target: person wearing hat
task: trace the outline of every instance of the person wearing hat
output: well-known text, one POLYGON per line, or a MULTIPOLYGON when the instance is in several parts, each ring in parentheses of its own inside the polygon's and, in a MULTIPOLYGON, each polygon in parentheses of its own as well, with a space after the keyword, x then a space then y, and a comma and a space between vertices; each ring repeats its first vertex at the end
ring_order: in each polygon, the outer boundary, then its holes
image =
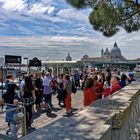
POLYGON ((52 94, 51 96, 52 91, 52 87, 51 84, 52 80, 52 76, 50 72, 47 72, 43 80, 43 84, 42 84, 44 88, 43 87, 43 92, 45 100, 45 109, 46 113, 51 113, 51 98, 52 94))
POLYGON ((128 73, 128 80, 129 84, 134 81, 135 81, 133 73, 128 73))

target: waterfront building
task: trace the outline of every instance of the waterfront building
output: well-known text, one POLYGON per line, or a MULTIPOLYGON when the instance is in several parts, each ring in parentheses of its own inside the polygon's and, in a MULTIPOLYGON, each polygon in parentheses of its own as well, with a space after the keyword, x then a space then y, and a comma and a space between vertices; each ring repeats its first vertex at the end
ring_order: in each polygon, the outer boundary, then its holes
POLYGON ((42 61, 42 66, 45 67, 46 72, 50 67, 53 71, 53 73, 57 74, 58 75, 60 73, 69 73, 69 74, 73 73, 74 69, 80 66, 78 65, 77 61, 42 61))
POLYGON ((88 55, 84 55, 82 59, 80 60, 83 62, 119 62, 126 61, 126 60, 122 54, 122 53, 116 42, 115 42, 113 47, 110 52, 107 47, 104 51, 104 49, 101 50, 101 57, 89 57, 88 55))
POLYGON ((118 46, 116 42, 115 42, 111 50, 109 52, 109 50, 107 47, 104 51, 104 49, 101 50, 101 56, 99 57, 89 57, 87 54, 82 57, 80 61, 72 61, 72 57, 71 57, 69 52, 67 56, 66 57, 66 61, 43 61, 42 63, 46 70, 50 67, 58 74, 59 73, 64 73, 68 72, 73 73, 74 69, 76 68, 80 68, 81 70, 85 67, 93 67, 98 69, 102 69, 108 67, 113 68, 111 69, 118 68, 122 70, 122 71, 129 70, 133 70, 136 65, 139 61, 140 60, 126 60, 126 59, 122 54, 121 50, 118 46))
POLYGON ((127 59, 123 56, 121 51, 116 42, 115 42, 111 50, 109 52, 109 50, 107 47, 104 51, 104 49, 101 50, 101 56, 99 57, 89 57, 88 55, 84 55, 81 59, 81 64, 84 66, 91 66, 99 68, 101 68, 101 69, 106 67, 115 68, 129 69, 133 69, 135 66, 137 62, 132 60, 125 60, 127 59))
POLYGON ((104 52, 103 48, 101 51, 101 57, 102 59, 106 59, 106 58, 110 60, 111 61, 115 62, 124 61, 126 60, 122 54, 121 51, 116 42, 115 42, 113 47, 110 52, 107 47, 104 52))

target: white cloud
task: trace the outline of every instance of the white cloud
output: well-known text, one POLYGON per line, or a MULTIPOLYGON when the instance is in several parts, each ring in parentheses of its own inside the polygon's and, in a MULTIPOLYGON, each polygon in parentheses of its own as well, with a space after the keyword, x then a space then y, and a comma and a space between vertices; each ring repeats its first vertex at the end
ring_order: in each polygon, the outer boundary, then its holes
POLYGON ((38 15, 43 14, 47 12, 49 14, 53 13, 55 9, 53 6, 45 6, 41 3, 37 3, 33 4, 29 12, 29 13, 34 14, 40 14, 38 15))
POLYGON ((0 27, 1 35, 5 34, 13 29, 13 25, 15 25, 15 30, 17 27, 17 32, 25 35, 29 35, 29 37, 16 37, 0 38, 0 47, 5 46, 16 46, 22 47, 26 50, 28 46, 35 48, 39 47, 52 48, 56 48, 61 50, 63 49, 71 51, 72 50, 81 50, 74 53, 76 57, 86 54, 90 56, 100 56, 100 52, 101 48, 109 47, 109 51, 112 48, 115 41, 119 44, 118 45, 122 51, 123 55, 127 58, 135 58, 140 56, 139 54, 140 50, 139 44, 140 36, 140 32, 136 32, 131 34, 127 34, 124 30, 122 30, 114 36, 110 38, 103 37, 102 33, 95 32, 89 24, 88 21, 89 10, 82 10, 78 11, 63 3, 65 0, 35 0, 33 4, 31 0, 31 4, 28 8, 27 0, 0 0, 0 27), (46 36, 40 37, 32 37, 32 35, 40 35, 39 32, 46 33, 44 32, 55 33, 56 31, 56 35, 47 37, 46 36), (70 33, 74 35, 80 35, 78 36, 66 36, 70 33), (68 25, 68 28, 65 27, 65 25, 68 25))
POLYGON ((16 46, 14 45, 21 46, 25 46, 26 48, 25 44, 28 46, 26 47, 30 46, 32 44, 33 47, 36 44, 40 44, 40 48, 41 46, 43 47, 47 45, 50 46, 54 44, 54 43, 57 44, 56 47, 60 45, 74 45, 85 42, 86 43, 94 43, 94 40, 90 40, 90 38, 86 37, 70 36, 72 37, 68 36, 42 36, 38 37, 34 36, 35 37, 31 36, 33 37, 1 37, 0 40, 0 46, 16 46))
POLYGON ((49 7, 47 12, 49 13, 47 14, 52 14, 54 12, 55 8, 53 7, 49 7))
POLYGON ((39 2, 33 3, 32 3, 30 7, 28 7, 28 3, 26 2, 29 0, 0 0, 0 3, 2 3, 2 8, 9 11, 16 11, 25 12, 31 14, 38 14, 38 15, 46 13, 48 14, 52 14, 54 12, 55 8, 56 7, 51 6, 52 1, 43 1, 43 0, 39 2))
POLYGON ((0 1, 3 5, 2 8, 6 10, 13 11, 21 11, 26 8, 27 4, 25 0, 0 0, 0 1))
MULTIPOLYGON (((22 55, 26 55, 28 48, 32 48, 33 52, 35 50, 39 50, 43 52, 44 48, 45 50, 49 49, 49 51, 54 51, 53 56, 54 54, 57 58, 57 51, 58 51, 64 54, 60 57, 60 59, 65 56, 67 52, 69 52, 74 55, 74 59, 80 59, 83 55, 87 54, 91 57, 95 57, 100 56, 100 52, 103 47, 104 49, 108 46, 109 50, 113 47, 115 41, 117 42, 118 46, 121 50, 123 55, 128 59, 132 59, 140 57, 139 51, 140 52, 139 44, 140 36, 139 37, 140 32, 136 33, 128 34, 126 34, 123 30, 115 36, 111 38, 106 38, 101 35, 102 34, 97 33, 99 37, 95 36, 91 37, 92 36, 81 36, 83 37, 75 36, 41 36, 35 37, 37 36, 21 37, 1 37, 0 40, 0 47, 5 46, 9 46, 11 49, 15 47, 22 47, 22 49, 26 53, 22 55)), ((36 55, 41 57, 41 54, 36 52, 36 55)), ((46 50, 46 56, 49 55, 46 50)), ((54 59, 51 56, 50 57, 50 59, 54 59)), ((34 55, 34 53, 31 54, 34 55)))
POLYGON ((63 9, 59 11, 58 14, 61 18, 73 20, 86 21, 88 21, 88 16, 77 10, 73 9, 63 9))

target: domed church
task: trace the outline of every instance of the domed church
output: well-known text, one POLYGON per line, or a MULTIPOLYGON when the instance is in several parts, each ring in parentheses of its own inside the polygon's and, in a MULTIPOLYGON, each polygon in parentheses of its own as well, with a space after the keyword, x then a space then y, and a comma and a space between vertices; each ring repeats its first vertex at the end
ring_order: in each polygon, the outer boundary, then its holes
POLYGON ((102 48, 101 53, 101 57, 104 59, 110 59, 110 60, 118 62, 118 61, 122 61, 126 60, 122 54, 120 49, 118 47, 117 43, 115 42, 113 47, 110 52, 107 47, 104 51, 102 48))

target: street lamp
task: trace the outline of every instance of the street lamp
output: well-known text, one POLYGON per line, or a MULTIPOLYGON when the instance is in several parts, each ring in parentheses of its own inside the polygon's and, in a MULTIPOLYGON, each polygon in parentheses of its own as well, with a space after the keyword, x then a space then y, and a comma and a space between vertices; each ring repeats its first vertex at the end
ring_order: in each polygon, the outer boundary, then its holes
POLYGON ((28 57, 25 57, 24 60, 27 60, 27 74, 28 72, 28 67, 29 69, 28 65, 29 67, 28 57))

